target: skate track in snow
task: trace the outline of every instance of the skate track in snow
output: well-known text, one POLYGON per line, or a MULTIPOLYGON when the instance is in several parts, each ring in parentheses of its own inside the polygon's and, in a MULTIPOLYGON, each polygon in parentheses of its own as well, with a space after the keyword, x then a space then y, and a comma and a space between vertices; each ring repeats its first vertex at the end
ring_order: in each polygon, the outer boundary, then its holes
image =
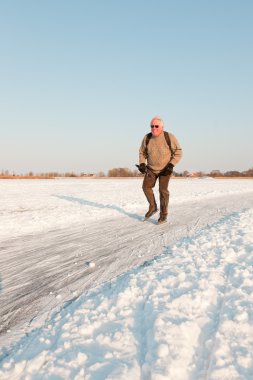
MULTIPOLYGON (((14 342, 22 335, 39 326, 51 315, 52 311, 60 310, 66 301, 71 301, 87 290, 111 279, 125 272, 132 267, 140 265, 158 255, 163 253, 164 247, 171 245, 181 237, 191 236, 201 229, 227 215, 252 206, 253 202, 253 193, 249 193, 245 196, 239 194, 171 206, 168 223, 160 226, 156 226, 156 218, 152 218, 146 222, 142 222, 142 215, 128 214, 115 219, 104 220, 86 226, 80 225, 69 228, 50 231, 46 234, 29 235, 2 242, 0 248, 1 253, 0 258, 1 275, 0 282, 0 347, 14 342), (96 264, 95 268, 89 268, 88 263, 92 261, 96 264)), ((67 202, 82 202, 80 198, 62 197, 67 202)))

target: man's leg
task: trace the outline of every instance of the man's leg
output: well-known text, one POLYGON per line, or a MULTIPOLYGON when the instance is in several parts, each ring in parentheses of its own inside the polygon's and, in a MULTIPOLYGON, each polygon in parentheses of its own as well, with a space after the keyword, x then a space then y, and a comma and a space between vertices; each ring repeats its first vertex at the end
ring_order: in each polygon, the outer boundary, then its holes
POLYGON ((168 188, 170 177, 171 179, 171 174, 164 176, 163 175, 159 176, 159 183, 160 203, 160 217, 158 222, 163 222, 167 220, 168 209, 169 201, 169 192, 168 188))
POLYGON ((145 195, 149 203, 149 209, 145 216, 145 218, 149 218, 150 217, 157 211, 157 207, 154 195, 153 190, 152 190, 155 185, 157 178, 157 176, 153 173, 150 171, 149 171, 144 175, 143 185, 142 187, 145 195))

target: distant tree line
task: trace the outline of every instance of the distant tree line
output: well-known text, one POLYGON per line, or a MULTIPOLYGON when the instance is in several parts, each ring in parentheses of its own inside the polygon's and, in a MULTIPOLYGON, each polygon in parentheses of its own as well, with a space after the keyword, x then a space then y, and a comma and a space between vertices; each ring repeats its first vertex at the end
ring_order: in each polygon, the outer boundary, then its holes
MULTIPOLYGON (((221 171, 217 170, 211 170, 213 171, 207 173, 202 171, 196 172, 190 172, 186 170, 180 173, 175 171, 173 173, 175 177, 203 177, 207 176, 212 177, 253 177, 253 167, 243 172, 235 171, 229 171, 222 173, 221 171)), ((131 171, 130 169, 126 168, 114 168, 109 170, 107 176, 110 177, 137 177, 144 176, 137 170, 135 170, 131 171)), ((99 172, 101 173, 97 173, 97 176, 101 177, 105 177, 106 176, 104 172, 99 172)))
POLYGON ((66 177, 88 177, 95 176, 95 174, 91 173, 83 173, 83 172, 78 174, 72 171, 73 172, 63 172, 65 173, 54 171, 44 172, 40 172, 36 173, 32 171, 31 171, 24 173, 20 173, 18 174, 13 171, 5 170, 2 169, 0 173, 1 178, 2 177, 43 177, 47 178, 66 177))
MULTIPOLYGON (((62 173, 57 171, 47 172, 34 173, 32 170, 24 174, 17 174, 13 171, 6 170, 2 169, 0 173, 0 177, 4 177, 8 178, 13 177, 49 178, 63 177, 67 178, 76 177, 76 178, 85 177, 138 177, 144 176, 137 170, 131 170, 128 168, 114 168, 109 170, 106 175, 103 171, 101 171, 95 174, 93 173, 86 173, 82 172, 78 174, 74 172, 66 172, 62 173)), ((174 171, 174 177, 203 177, 207 176, 215 178, 220 177, 253 177, 253 167, 243 172, 233 170, 222 173, 220 170, 212 170, 211 172, 207 173, 201 171, 197 172, 190 172, 186 170, 181 173, 174 171)))
POLYGON ((136 177, 140 175, 141 173, 137 170, 135 170, 131 171, 130 169, 126 168, 114 168, 109 170, 107 176, 110 177, 136 177))
POLYGON ((233 170, 222 173, 220 170, 213 170, 209 173, 205 174, 211 177, 253 177, 253 167, 245 171, 240 172, 240 171, 233 170))

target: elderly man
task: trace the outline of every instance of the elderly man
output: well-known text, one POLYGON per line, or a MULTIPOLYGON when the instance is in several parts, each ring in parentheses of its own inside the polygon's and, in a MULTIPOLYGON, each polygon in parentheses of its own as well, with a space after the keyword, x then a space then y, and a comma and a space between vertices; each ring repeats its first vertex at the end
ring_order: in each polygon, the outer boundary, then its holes
POLYGON ((143 182, 143 190, 149 203, 149 209, 145 216, 145 220, 149 219, 152 215, 158 211, 156 201, 152 190, 156 183, 157 179, 159 179, 160 209, 160 216, 158 220, 158 224, 161 224, 167 221, 169 198, 168 184, 173 171, 174 166, 179 162, 182 157, 182 150, 176 138, 173 134, 164 131, 164 125, 163 120, 157 116, 151 120, 151 133, 144 136, 139 152, 139 163, 138 168, 141 173, 145 174, 143 182))

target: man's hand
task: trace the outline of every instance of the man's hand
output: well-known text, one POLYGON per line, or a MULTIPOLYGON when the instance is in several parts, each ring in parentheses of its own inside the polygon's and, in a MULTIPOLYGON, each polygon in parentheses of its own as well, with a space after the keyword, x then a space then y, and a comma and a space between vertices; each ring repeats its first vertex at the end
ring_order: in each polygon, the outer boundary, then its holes
POLYGON ((171 175, 173 171, 174 166, 173 164, 169 163, 163 170, 160 174, 160 175, 164 176, 171 175))
POLYGON ((141 165, 136 165, 136 166, 141 173, 144 174, 145 174, 146 170, 146 164, 144 163, 139 164, 141 165))

